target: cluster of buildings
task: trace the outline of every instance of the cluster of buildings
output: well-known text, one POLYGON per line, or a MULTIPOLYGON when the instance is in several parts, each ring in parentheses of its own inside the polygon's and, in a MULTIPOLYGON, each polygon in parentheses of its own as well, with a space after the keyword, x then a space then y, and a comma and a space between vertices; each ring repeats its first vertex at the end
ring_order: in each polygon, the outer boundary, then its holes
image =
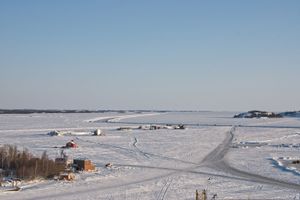
POLYGON ((75 178, 75 177, 74 173, 80 171, 93 171, 95 170, 95 166, 92 162, 91 160, 85 159, 69 159, 69 157, 65 154, 63 150, 61 152, 61 156, 55 159, 55 163, 56 163, 63 166, 65 169, 65 171, 60 174, 57 178, 57 179, 62 180, 74 180, 75 178))

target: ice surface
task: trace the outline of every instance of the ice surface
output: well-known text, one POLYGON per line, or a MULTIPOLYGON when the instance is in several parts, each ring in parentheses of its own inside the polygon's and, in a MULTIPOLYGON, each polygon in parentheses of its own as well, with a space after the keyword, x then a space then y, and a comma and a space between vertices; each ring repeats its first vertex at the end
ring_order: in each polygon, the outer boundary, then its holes
POLYGON ((80 173, 76 175, 76 180, 72 182, 44 180, 22 183, 22 190, 18 192, 0 192, 0 199, 6 200, 11 199, 82 199, 86 200, 95 199, 195 199, 195 190, 207 189, 210 199, 214 193, 220 199, 299 199, 300 187, 300 176, 290 172, 282 170, 275 165, 271 158, 286 157, 300 158, 299 148, 278 146, 278 144, 300 144, 300 122, 298 118, 260 119, 233 119, 233 112, 179 112, 157 113, 111 113, 62 114, 0 115, 0 145, 7 144, 14 144, 20 148, 26 148, 37 155, 41 155, 45 149, 51 158, 57 157, 60 151, 58 147, 73 139, 80 147, 76 149, 67 149, 66 153, 72 158, 89 158, 96 165, 97 171, 80 173), (223 160, 219 163, 213 157, 219 158, 217 152, 212 153, 227 138, 232 126, 235 126, 232 143, 263 142, 268 144, 260 147, 245 146, 236 148, 229 148, 228 152, 221 149, 225 157, 219 157, 223 160), (138 126, 144 124, 187 124, 188 130, 171 130, 167 129, 153 130, 146 130, 116 131, 119 126, 138 126), (57 130, 66 131, 88 132, 96 129, 102 129, 106 136, 97 136, 74 134, 56 137, 47 135, 49 131, 57 130), (236 171, 231 168, 218 166, 223 162, 234 168, 243 172, 236 171), (105 163, 113 163, 112 168, 105 168, 105 163), (261 177, 265 177, 268 182, 264 182, 261 177), (286 182, 291 184, 291 188, 286 186, 286 182), (212 155, 211 159, 206 157, 212 155))

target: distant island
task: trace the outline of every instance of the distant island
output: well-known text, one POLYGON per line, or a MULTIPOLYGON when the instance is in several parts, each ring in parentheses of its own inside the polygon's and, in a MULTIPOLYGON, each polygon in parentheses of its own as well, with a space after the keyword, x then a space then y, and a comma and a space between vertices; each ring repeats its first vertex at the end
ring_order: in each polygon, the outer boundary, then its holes
POLYGON ((284 117, 300 117, 300 111, 290 111, 281 113, 279 114, 282 115, 284 117))
POLYGON ((234 115, 234 118, 274 118, 291 117, 300 117, 300 111, 290 111, 279 113, 263 111, 256 110, 252 110, 247 112, 241 113, 234 115))
POLYGON ((247 112, 234 115, 234 118, 281 118, 284 117, 280 114, 277 114, 273 112, 261 111, 256 110, 252 110, 247 112))

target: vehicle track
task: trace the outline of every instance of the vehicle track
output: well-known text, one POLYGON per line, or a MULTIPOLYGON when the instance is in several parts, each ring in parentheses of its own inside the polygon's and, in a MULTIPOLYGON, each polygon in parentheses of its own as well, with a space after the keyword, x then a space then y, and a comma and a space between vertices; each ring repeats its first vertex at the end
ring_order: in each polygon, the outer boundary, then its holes
POLYGON ((162 200, 164 200, 165 196, 166 195, 169 188, 173 180, 173 178, 167 185, 167 187, 166 187, 161 199, 162 200))
POLYGON ((210 166, 213 164, 218 162, 223 159, 229 150, 231 144, 233 139, 233 133, 235 130, 236 129, 234 125, 230 130, 229 132, 226 132, 226 137, 222 142, 221 144, 220 144, 211 152, 202 160, 202 165, 206 165, 210 166))
MULTIPOLYGON (((128 156, 128 153, 133 156, 137 155, 136 154, 136 150, 131 149, 114 145, 97 142, 85 139, 81 139, 80 137, 76 137, 76 139, 89 143, 97 144, 98 145, 111 149, 111 150, 128 156)), ((153 158, 157 158, 181 163, 186 164, 199 165, 196 163, 192 162, 175 158, 165 156, 157 154, 155 154, 143 151, 138 148, 139 149, 138 151, 146 157, 148 158, 152 157, 153 158)))
POLYGON ((157 198, 157 200, 163 200, 171 184, 173 180, 174 179, 169 180, 169 177, 166 181, 166 182, 161 189, 157 198))
MULTIPOLYGON (((200 162, 198 165, 187 168, 179 169, 174 168, 158 167, 145 166, 131 165, 131 167, 137 167, 157 169, 174 171, 166 176, 171 176, 178 172, 185 173, 203 174, 204 175, 216 176, 225 178, 242 180, 252 182, 271 185, 274 186, 287 188, 291 189, 300 190, 300 186, 299 184, 278 180, 273 178, 267 177, 238 169, 231 166, 225 158, 225 157, 229 150, 232 141, 234 136, 234 132, 237 127, 232 127, 230 131, 228 132, 226 137, 221 144, 220 144, 200 162), (201 167, 206 167, 229 174, 233 176, 225 175, 219 175, 212 173, 208 173, 195 170, 201 167)), ((123 165, 118 165, 121 166, 123 165)))
MULTIPOLYGON (((115 166, 127 166, 139 168, 164 170, 166 173, 157 176, 139 179, 137 180, 131 180, 124 182, 106 186, 100 186, 98 185, 80 188, 77 189, 77 192, 87 193, 91 191, 100 190, 110 190, 119 187, 129 186, 170 177, 174 178, 177 174, 182 173, 188 173, 200 175, 219 177, 229 179, 252 182, 261 184, 265 184, 278 187, 282 187, 290 189, 300 190, 300 185, 270 178, 244 171, 231 167, 227 160, 225 159, 230 147, 231 142, 233 138, 235 127, 233 127, 230 131, 226 133, 226 137, 221 144, 220 144, 200 162, 196 165, 186 168, 181 169, 168 167, 147 166, 139 165, 129 165, 115 164, 115 166), (224 174, 209 172, 197 171, 202 167, 208 167, 220 171, 224 172, 224 174)), ((38 199, 43 199, 59 197, 62 194, 58 191, 56 191, 50 196, 47 194, 37 194, 38 199)), ((158 196, 158 200, 164 199, 167 192, 171 184, 166 183, 161 190, 158 196)), ((64 196, 73 196, 73 193, 64 191, 64 196)), ((21 199, 27 199, 22 197, 21 199)))
POLYGON ((85 139, 82 139, 78 137, 76 137, 76 139, 81 141, 89 143, 96 144, 103 147, 107 149, 109 149, 117 153, 119 153, 126 156, 130 156, 131 158, 131 156, 135 157, 136 155, 136 151, 135 151, 131 149, 126 148, 114 145, 101 143, 99 142, 97 142, 85 139))
MULTIPOLYGON (((230 174, 234 176, 238 176, 244 180, 271 185, 300 190, 300 185, 293 183, 282 181, 252 173, 240 170, 233 167, 229 164, 225 157, 229 150, 234 136, 234 132, 237 126, 232 126, 231 130, 226 133, 226 138, 210 153, 199 163, 193 163, 176 159, 153 154, 141 151, 136 145, 137 139, 135 138, 133 145, 137 150, 145 156, 156 156, 162 159, 172 160, 186 163, 187 164, 193 164, 193 166, 188 168, 182 169, 178 170, 182 172, 197 173, 194 170, 201 167, 207 167, 230 174)), ((274 126, 242 125, 238 127, 246 127, 267 128, 300 128, 300 127, 275 126, 274 126)), ((111 147, 128 151, 133 151, 128 149, 111 145, 111 147)), ((178 169, 169 169, 175 172, 171 172, 168 176, 174 175, 178 169)), ((206 124, 203 126, 224 126, 228 127, 230 125, 210 125, 206 124)), ((109 121, 106 123, 113 123, 115 122, 109 121)))
POLYGON ((203 159, 203 165, 219 171, 224 171, 222 172, 228 173, 235 176, 241 177, 249 181, 254 182, 266 184, 276 186, 288 188, 294 188, 292 189, 300 190, 300 185, 295 183, 292 183, 275 179, 273 178, 267 177, 249 172, 234 168, 229 163, 225 156, 228 152, 230 148, 230 145, 233 139, 234 135, 235 127, 231 127, 233 128, 227 133, 227 136, 225 140, 214 150, 203 159))
POLYGON ((149 159, 150 158, 149 154, 145 152, 138 148, 136 144, 137 144, 138 141, 136 137, 134 137, 133 147, 141 154, 145 157, 149 159))

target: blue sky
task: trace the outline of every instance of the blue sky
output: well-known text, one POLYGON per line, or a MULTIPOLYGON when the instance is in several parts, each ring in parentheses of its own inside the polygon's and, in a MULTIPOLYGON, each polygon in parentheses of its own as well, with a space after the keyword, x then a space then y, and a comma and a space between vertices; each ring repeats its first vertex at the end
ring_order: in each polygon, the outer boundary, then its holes
POLYGON ((149 1, 143 0, 81 1, 71 0, 27 1, 0 0, 0 108, 20 108, 97 109, 165 109, 188 110, 225 110, 242 111, 252 109, 259 109, 279 111, 284 110, 300 110, 299 76, 300 68, 300 0, 264 0, 193 1, 159 0, 149 1))

